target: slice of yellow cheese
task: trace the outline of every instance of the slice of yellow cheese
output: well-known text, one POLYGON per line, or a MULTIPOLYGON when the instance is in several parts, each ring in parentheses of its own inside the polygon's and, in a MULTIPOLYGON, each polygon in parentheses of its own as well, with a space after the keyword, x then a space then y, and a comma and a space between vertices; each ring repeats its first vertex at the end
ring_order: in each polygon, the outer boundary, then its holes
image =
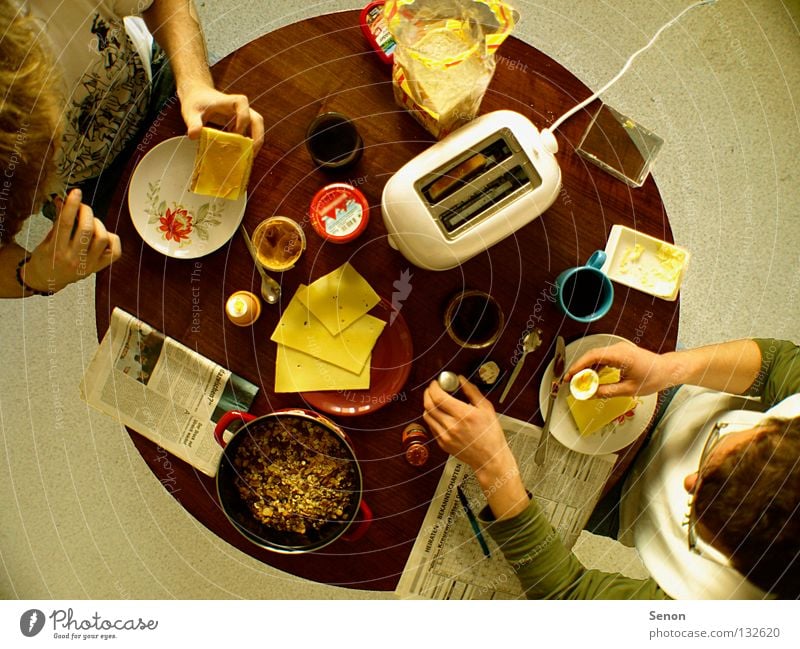
POLYGON ((331 390, 351 390, 368 389, 370 384, 370 359, 368 358, 360 373, 353 373, 304 353, 279 344, 277 352, 275 383, 275 393, 318 391, 331 390))
POLYGON ((620 382, 621 378, 621 370, 618 368, 610 366, 602 366, 598 372, 599 384, 602 385, 616 383, 620 382))
POLYGON ((595 398, 582 401, 577 400, 569 393, 566 398, 568 406, 576 425, 582 436, 589 436, 632 408, 636 400, 631 397, 613 397, 605 399, 595 398))
POLYGON ((241 135, 204 127, 201 132, 199 146, 195 157, 193 174, 190 189, 194 193, 233 200, 237 199, 246 191, 253 163, 253 139, 241 135))
POLYGON ((373 308, 380 300, 379 296, 349 262, 330 273, 321 277, 309 285, 298 290, 296 295, 300 300, 323 324, 331 334, 336 335, 340 333, 373 308))
POLYGON ((354 373, 361 373, 372 350, 386 323, 379 319, 369 315, 363 316, 337 336, 333 336, 326 328, 295 295, 287 306, 278 324, 271 337, 273 341, 300 351, 354 373))

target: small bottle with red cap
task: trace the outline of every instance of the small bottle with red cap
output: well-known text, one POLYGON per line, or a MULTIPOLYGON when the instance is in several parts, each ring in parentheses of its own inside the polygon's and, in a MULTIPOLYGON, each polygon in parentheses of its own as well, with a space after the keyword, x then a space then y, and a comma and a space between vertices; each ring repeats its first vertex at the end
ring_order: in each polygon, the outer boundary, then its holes
POLYGON ((413 466, 421 467, 428 461, 429 453, 426 443, 429 438, 426 429, 421 425, 417 423, 411 423, 404 428, 402 435, 402 443, 406 461, 413 466))

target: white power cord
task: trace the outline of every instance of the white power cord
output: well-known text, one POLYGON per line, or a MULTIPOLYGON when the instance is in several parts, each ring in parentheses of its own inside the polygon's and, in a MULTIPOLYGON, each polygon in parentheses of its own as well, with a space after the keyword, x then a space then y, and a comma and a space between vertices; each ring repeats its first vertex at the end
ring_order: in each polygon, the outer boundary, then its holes
POLYGON ((627 71, 635 59, 642 53, 651 47, 661 34, 661 33, 681 19, 685 14, 695 8, 706 5, 714 4, 717 0, 702 0, 686 8, 659 29, 653 36, 647 44, 631 55, 618 74, 602 87, 602 88, 558 118, 551 126, 541 132, 548 140, 552 137, 555 144, 555 139, 552 134, 562 123, 591 103, 620 79, 627 71))

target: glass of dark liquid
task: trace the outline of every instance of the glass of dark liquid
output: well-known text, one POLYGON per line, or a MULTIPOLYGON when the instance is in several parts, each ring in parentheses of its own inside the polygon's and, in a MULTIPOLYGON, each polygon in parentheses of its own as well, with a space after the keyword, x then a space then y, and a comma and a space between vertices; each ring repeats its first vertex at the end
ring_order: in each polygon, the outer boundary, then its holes
POLYGON ((476 349, 488 347, 497 341, 503 329, 504 323, 504 315, 498 302, 489 294, 479 290, 467 290, 461 292, 450 299, 445 312, 444 322, 447 333, 459 346, 476 349))
POLYGON ((312 121, 307 130, 306 143, 309 154, 316 165, 325 169, 342 169, 353 165, 360 159, 363 149, 363 141, 354 124, 349 118, 339 112, 327 112, 319 115, 312 121))
POLYGON ((606 252, 598 250, 594 252, 585 265, 567 269, 558 276, 555 282, 557 289, 557 301, 560 308, 566 315, 578 322, 587 323, 595 321, 604 316, 611 308, 614 296, 613 285, 608 277, 601 269, 606 259, 606 252))

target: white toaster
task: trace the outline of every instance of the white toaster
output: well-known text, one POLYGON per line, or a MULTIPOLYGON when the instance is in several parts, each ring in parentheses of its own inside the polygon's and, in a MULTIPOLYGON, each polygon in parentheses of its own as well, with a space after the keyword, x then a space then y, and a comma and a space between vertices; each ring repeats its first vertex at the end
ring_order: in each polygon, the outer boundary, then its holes
POLYGON ((390 244, 416 266, 430 270, 445 270, 455 267, 502 240, 540 215, 556 200, 561 186, 561 172, 555 157, 557 142, 550 131, 539 131, 525 116, 512 111, 502 110, 486 114, 465 125, 408 162, 389 179, 384 188, 382 198, 382 213, 390 244))

